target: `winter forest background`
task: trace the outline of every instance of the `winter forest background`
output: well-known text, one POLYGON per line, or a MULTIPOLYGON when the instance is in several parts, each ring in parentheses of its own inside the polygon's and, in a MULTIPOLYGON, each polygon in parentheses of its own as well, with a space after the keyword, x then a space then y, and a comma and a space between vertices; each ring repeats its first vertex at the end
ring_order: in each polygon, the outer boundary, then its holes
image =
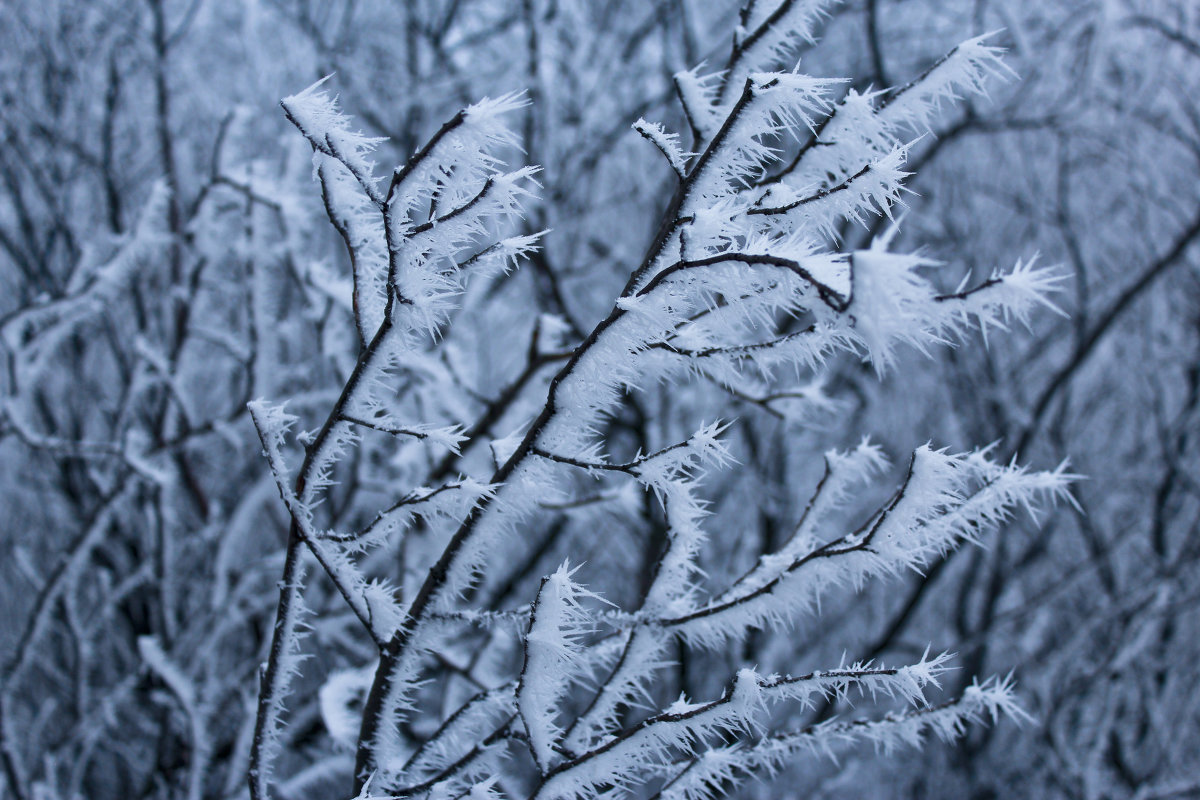
POLYGON ((50 0, 0 5, 0 797, 13 798, 437 797, 932 797, 1179 798, 1200 797, 1200 7, 1189 0, 752 0, 746 8, 730 0, 50 0))

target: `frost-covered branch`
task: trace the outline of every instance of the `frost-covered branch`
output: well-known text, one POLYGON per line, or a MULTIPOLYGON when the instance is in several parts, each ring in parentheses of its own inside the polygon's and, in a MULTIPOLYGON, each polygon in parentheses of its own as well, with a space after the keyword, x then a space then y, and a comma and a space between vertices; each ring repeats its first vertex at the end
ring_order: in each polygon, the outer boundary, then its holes
MULTIPOLYGON (((353 130, 320 83, 283 102, 289 118, 310 142, 328 216, 348 247, 361 351, 332 410, 315 433, 302 434, 305 456, 294 476, 286 460, 288 420, 263 404, 251 408, 292 525, 287 564, 297 578, 281 594, 278 627, 260 697, 258 765, 278 725, 294 651, 301 547, 312 553, 379 650, 379 664, 329 684, 328 706, 344 743, 355 739, 355 789, 432 796, 499 795, 506 752, 524 749, 536 775, 534 797, 586 797, 613 787, 651 785, 691 758, 662 788, 664 795, 693 796, 738 761, 720 737, 757 736, 738 769, 771 771, 787 749, 856 736, 885 744, 918 739, 921 732, 955 733, 982 708, 1016 713, 1007 687, 951 705, 792 734, 767 734, 768 705, 841 698, 852 688, 912 705, 945 668, 945 655, 892 669, 860 664, 792 679, 742 670, 719 700, 658 707, 655 691, 672 647, 708 648, 814 614, 830 592, 915 568, 1008 519, 1015 509, 1064 499, 1073 475, 993 464, 982 451, 955 456, 926 446, 914 453, 907 477, 892 498, 849 535, 836 530, 834 512, 887 467, 881 451, 865 442, 851 453, 827 453, 826 472, 792 534, 722 591, 710 587, 700 560, 711 541, 701 480, 733 463, 720 422, 619 460, 609 456, 608 423, 647 383, 704 379, 771 413, 780 399, 823 402, 821 370, 838 351, 856 354, 883 372, 903 344, 919 350, 1027 315, 1054 289, 1059 273, 1023 263, 974 287, 943 293, 921 272, 936 265, 921 256, 888 252, 893 233, 854 253, 837 250, 839 225, 892 214, 903 190, 909 136, 959 91, 981 91, 983 78, 998 70, 997 51, 976 40, 962 46, 916 81, 894 92, 832 96, 838 82, 770 70, 796 42, 810 37, 827 3, 785 1, 747 6, 726 74, 676 76, 698 153, 684 154, 674 133, 641 120, 633 127, 664 154, 680 182, 652 243, 607 315, 573 347, 541 344, 538 320, 520 373, 491 399, 459 376, 456 350, 446 345, 469 276, 533 250, 533 236, 495 240, 497 228, 521 213, 537 169, 502 170, 497 153, 518 143, 499 118, 526 105, 520 94, 478 103, 451 118, 381 188, 371 157, 380 143, 353 130), (499 553, 526 547, 521 538, 546 514, 588 513, 577 487, 586 477, 601 485, 600 499, 625 481, 659 507, 663 542, 637 611, 602 611, 566 565, 542 580, 532 601, 511 609, 469 607, 499 553), (438 448, 447 452, 423 470, 405 466, 406 486, 356 534, 321 529, 315 522, 338 463, 374 431, 392 436, 396 450, 438 448), (370 554, 398 540, 421 560, 400 570, 403 586, 366 578, 370 554), (427 699, 460 679, 473 688, 430 732, 416 734, 427 699), (489 476, 450 478, 507 414, 511 435, 489 441, 496 467, 489 476), (484 410, 473 423, 458 411, 439 424, 409 421, 430 402, 456 407, 455 393, 484 410), (808 385, 776 387, 773 375, 781 367, 812 374, 808 385), (517 401, 551 363, 544 403, 517 401), (485 680, 475 670, 489 657, 521 663, 517 675, 491 665, 485 680), (394 371, 412 363, 402 391, 422 397, 411 405, 398 399, 394 371), (361 694, 360 729, 352 736, 345 708, 361 694), (397 536, 416 520, 428 528, 427 543, 397 536), (435 374, 443 376, 442 398, 421 393, 435 374)), ((265 769, 257 767, 255 797, 265 797, 265 769)))

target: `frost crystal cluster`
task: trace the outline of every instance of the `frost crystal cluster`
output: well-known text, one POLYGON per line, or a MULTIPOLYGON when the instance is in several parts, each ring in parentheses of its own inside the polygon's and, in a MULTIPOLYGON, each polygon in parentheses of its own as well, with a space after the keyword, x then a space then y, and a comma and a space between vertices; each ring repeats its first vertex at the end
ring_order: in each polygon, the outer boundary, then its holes
MULTIPOLYGON (((826 2, 750 3, 725 70, 675 76, 689 131, 679 134, 642 119, 633 128, 662 154, 678 185, 652 241, 605 317, 577 338, 566 320, 546 314, 533 327, 528 373, 545 372, 543 400, 520 418, 467 427, 461 378, 468 357, 453 331, 461 315, 482 313, 490 290, 552 233, 507 233, 537 200, 537 169, 507 170, 503 159, 521 143, 507 121, 527 103, 521 94, 480 101, 449 119, 404 165, 381 175, 372 157, 379 141, 359 134, 321 82, 282 102, 286 115, 308 142, 326 211, 349 252, 350 279, 327 276, 328 291, 354 318, 344 349, 358 353, 322 424, 303 432, 282 405, 256 400, 250 410, 291 523, 273 639, 262 676, 250 763, 253 798, 273 797, 277 760, 295 678, 305 671, 306 629, 324 624, 304 609, 305 590, 315 569, 331 581, 369 646, 358 669, 335 671, 321 689, 320 713, 362 798, 703 798, 728 795, 749 775, 768 776, 810 753, 830 753, 862 740, 887 751, 931 735, 953 740, 968 722, 1021 714, 1007 680, 988 679, 937 705, 925 695, 952 663, 945 653, 902 665, 843 663, 805 674, 763 674, 747 663, 732 669, 722 693, 661 703, 662 677, 688 654, 729 651, 755 631, 812 622, 837 593, 922 566, 1003 522, 1015 511, 1065 497, 1071 475, 993 462, 986 450, 958 454, 925 446, 912 453, 890 498, 873 510, 855 504, 890 473, 883 451, 868 442, 824 454, 824 474, 792 532, 736 580, 712 581, 700 564, 707 545, 732 531, 710 529, 702 479, 735 467, 724 421, 712 421, 655 449, 616 457, 610 424, 628 398, 655 386, 695 384, 781 412, 783 398, 819 406, 823 373, 834 358, 860 358, 883 373, 904 345, 922 350, 1027 318, 1055 288, 1056 272, 1025 263, 949 293, 936 290, 923 256, 890 251, 886 233, 863 251, 838 249, 846 225, 895 212, 903 197, 906 153, 944 103, 982 90, 988 77, 1006 70, 983 38, 964 42, 909 84, 890 90, 865 90, 775 67, 812 34, 826 2), (498 564, 529 557, 534 520, 566 508, 597 512, 597 538, 626 513, 651 520, 663 530, 661 551, 636 605, 612 606, 599 579, 580 581, 581 557, 563 564, 524 598, 495 585, 498 564), (389 437, 392 449, 373 445, 408 482, 379 487, 392 498, 362 527, 343 527, 321 506, 358 450, 389 437), (893 708, 859 718, 824 717, 816 711, 860 696, 893 708), (488 457, 463 462, 446 458, 469 448, 488 457)), ((170 684, 176 671, 148 641, 145 660, 170 684)))

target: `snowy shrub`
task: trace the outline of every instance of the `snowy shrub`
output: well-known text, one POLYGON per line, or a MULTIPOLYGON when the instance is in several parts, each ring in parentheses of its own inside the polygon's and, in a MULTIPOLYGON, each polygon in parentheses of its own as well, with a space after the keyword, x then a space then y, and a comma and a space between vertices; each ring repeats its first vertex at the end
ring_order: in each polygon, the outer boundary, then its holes
MULTIPOLYGON (((508 122, 528 101, 520 94, 482 100, 453 116, 401 166, 380 175, 373 157, 379 141, 358 133, 323 81, 283 101, 284 112, 312 148, 313 168, 329 219, 348 249, 350 273, 323 283, 347 318, 341 347, 357 354, 323 421, 303 432, 282 404, 257 399, 249 407, 290 523, 274 633, 261 681, 249 766, 255 800, 273 796, 294 682, 306 669, 306 630, 327 624, 305 609, 313 569, 329 579, 357 626, 363 660, 331 674, 320 692, 323 723, 340 750, 321 769, 352 769, 358 797, 711 798, 729 793, 748 776, 773 774, 802 755, 832 753, 861 741, 887 752, 930 735, 953 740, 970 722, 1022 715, 1008 680, 989 678, 942 702, 927 699, 952 657, 927 654, 910 664, 843 663, 803 674, 763 674, 748 663, 730 669, 724 691, 664 702, 660 691, 676 658, 729 651, 753 633, 816 620, 838 593, 923 567, 965 541, 975 542, 1015 513, 1066 497, 1071 475, 994 462, 986 449, 957 454, 926 445, 912 453, 889 497, 878 507, 862 504, 891 471, 881 449, 869 443, 824 454, 824 472, 794 530, 739 577, 711 576, 702 564, 706 548, 734 531, 711 529, 704 479, 737 468, 724 421, 709 421, 660 446, 618 458, 614 423, 628 399, 658 387, 708 387, 790 416, 826 404, 821 379, 835 358, 859 358, 884 374, 905 346, 923 351, 1029 318, 1055 288, 1059 273, 1027 262, 942 293, 926 273, 938 265, 922 255, 889 251, 890 233, 860 251, 839 249, 846 225, 894 213, 903 200, 906 154, 944 104, 977 92, 1005 67, 985 38, 968 40, 902 88, 865 91, 775 67, 808 39, 827 2, 749 3, 724 70, 675 76, 692 141, 643 119, 633 129, 661 152, 678 185, 652 241, 605 317, 575 339, 570 321, 550 314, 506 329, 469 328, 528 350, 523 382, 478 426, 463 407, 487 366, 455 332, 553 232, 518 231, 517 220, 538 202, 538 169, 504 165, 521 143, 508 122), (500 604, 504 562, 528 559, 540 520, 580 509, 601 539, 630 515, 662 527, 662 545, 636 604, 611 605, 601 571, 584 583, 578 556, 551 573, 527 596, 500 604), (340 481, 366 474, 391 498, 357 528, 322 508, 340 481), (852 698, 868 698, 866 717, 823 719, 818 709, 852 698), (545 393, 532 404, 521 390, 535 373, 545 393)), ((146 641, 145 660, 187 704, 194 702, 157 644, 146 641)))

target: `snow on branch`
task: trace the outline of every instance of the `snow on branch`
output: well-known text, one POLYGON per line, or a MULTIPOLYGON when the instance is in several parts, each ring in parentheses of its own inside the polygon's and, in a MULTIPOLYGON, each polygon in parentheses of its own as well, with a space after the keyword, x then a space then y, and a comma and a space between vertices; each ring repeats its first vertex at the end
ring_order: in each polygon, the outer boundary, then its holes
POLYGON ((281 103, 287 117, 305 137, 316 151, 343 164, 371 200, 377 204, 383 201, 374 172, 375 162, 369 159, 383 139, 364 136, 352 126, 350 118, 341 113, 334 98, 323 87, 333 76, 329 75, 297 94, 283 99, 281 103))
MULTIPOLYGON (((281 497, 292 519, 295 531, 308 547, 329 576, 347 603, 364 625, 378 641, 384 641, 391 632, 381 624, 380 614, 373 613, 367 602, 369 585, 344 548, 327 542, 331 538, 315 528, 312 497, 303 481, 299 496, 288 480, 290 474, 282 452, 285 433, 296 419, 278 407, 273 407, 262 401, 255 401, 248 406, 281 497)), ((306 460, 306 475, 311 460, 306 460)))
POLYGON ((774 2, 752 2, 746 4, 733 38, 733 48, 724 77, 724 86, 737 85, 751 72, 765 69, 781 61, 800 45, 815 43, 816 25, 829 14, 828 9, 836 4, 838 0, 774 0, 774 2))
POLYGON ((866 356, 881 373, 894 362, 895 345, 903 343, 924 352, 929 346, 959 337, 976 325, 985 335, 989 327, 1005 329, 1010 318, 1027 324, 1032 309, 1039 307, 1058 311, 1047 295, 1057 291, 1065 275, 1058 267, 1037 267, 1033 261, 1020 262, 1008 273, 995 272, 987 281, 971 289, 948 294, 937 294, 931 282, 917 271, 936 264, 918 256, 887 253, 882 242, 865 251, 856 251, 851 258, 854 314, 861 323, 855 328, 866 356))
POLYGON ((823 367, 838 352, 862 357, 883 372, 903 345, 923 352, 976 326, 986 331, 1029 318, 1061 281, 1059 272, 1024 262, 977 285, 941 293, 926 272, 937 265, 920 255, 888 252, 891 232, 857 253, 839 248, 843 225, 892 215, 903 194, 910 139, 946 101, 983 90, 986 77, 1003 71, 998 50, 974 38, 900 90, 861 92, 779 67, 779 60, 811 37, 829 2, 782 0, 747 5, 724 74, 675 76, 697 153, 684 152, 675 134, 639 118, 634 128, 664 154, 680 184, 653 243, 604 318, 549 360, 541 358, 536 327, 525 371, 504 403, 482 396, 456 375, 465 344, 453 337, 469 275, 511 264, 539 247, 540 234, 502 235, 535 196, 537 167, 505 168, 504 159, 520 143, 503 118, 528 102, 520 93, 482 101, 454 115, 382 183, 372 160, 381 142, 356 132, 320 82, 283 102, 289 118, 311 144, 328 216, 345 241, 351 264, 361 351, 324 423, 297 439, 306 446, 299 469, 288 466, 284 444, 294 420, 279 407, 256 401, 249 407, 292 526, 271 660, 264 677, 255 748, 255 800, 264 794, 298 642, 300 547, 307 547, 336 586, 379 654, 376 666, 333 675, 322 694, 337 740, 355 747, 355 789, 362 796, 498 797, 515 785, 539 798, 584 798, 658 786, 663 797, 704 798, 736 774, 777 771, 792 755, 864 739, 886 750, 931 734, 951 739, 985 713, 1020 716, 1008 682, 985 682, 943 707, 925 706, 924 692, 949 668, 946 654, 891 669, 862 662, 794 678, 740 669, 721 697, 661 705, 659 685, 673 654, 699 652, 813 615, 830 592, 921 568, 963 542, 975 541, 1016 513, 1067 498, 1073 474, 994 463, 986 450, 957 454, 919 447, 899 488, 874 512, 855 501, 888 467, 883 451, 865 439, 855 449, 826 453, 824 474, 790 534, 737 578, 716 586, 701 567, 714 534, 700 479, 734 463, 725 421, 703 425, 688 437, 669 424, 631 458, 615 460, 611 432, 624 404, 656 383, 697 379, 769 412, 772 397, 825 403, 823 367), (526 570, 560 546, 561 516, 544 544, 535 543, 549 517, 622 492, 632 508, 661 538, 636 610, 603 611, 566 562, 537 586, 513 577, 496 596, 498 554, 534 551, 526 570), (321 503, 353 449, 399 448, 384 497, 396 498, 351 534, 321 529, 321 503), (777 706, 805 709, 857 693, 906 708, 874 719, 773 732, 777 706), (394 574, 367 560, 419 517, 423 536, 406 538, 394 574), (810 383, 776 387, 780 369, 809 373, 810 383), (520 393, 541 366, 552 363, 535 395, 520 393), (424 448, 438 452, 440 467, 408 457, 424 448))
POLYGON ((593 632, 591 619, 582 606, 583 601, 599 598, 573 581, 574 571, 565 562, 556 572, 544 578, 530 615, 529 627, 524 639, 525 659, 517 689, 517 703, 536 761, 544 773, 554 759, 553 744, 561 732, 555 721, 560 702, 572 682, 581 678, 581 638, 593 632))
POLYGON ((517 216, 538 168, 532 166, 505 173, 495 150, 516 147, 517 140, 501 118, 527 104, 519 93, 482 101, 453 116, 403 167, 396 168, 386 188, 381 188, 372 155, 384 140, 361 135, 323 87, 331 75, 281 102, 286 115, 313 147, 314 174, 320 179, 328 218, 343 237, 351 260, 356 321, 363 346, 384 322, 395 294, 409 310, 404 327, 433 336, 464 281, 464 265, 503 264, 531 250, 537 235, 502 241, 491 259, 471 258, 459 265, 461 251, 492 232, 491 223, 517 216))
POLYGON ((679 134, 667 133, 660 123, 650 123, 640 118, 632 126, 641 136, 649 141, 662 153, 677 176, 681 178, 685 176, 687 154, 682 151, 679 145, 679 134))
POLYGON ((891 499, 855 531, 803 552, 807 539, 792 540, 776 554, 768 557, 716 600, 692 612, 659 622, 699 645, 713 647, 752 628, 788 624, 802 614, 815 614, 824 593, 839 586, 861 587, 866 581, 919 568, 963 541, 976 541, 982 531, 1006 521, 1017 507, 1031 510, 1042 503, 1069 499, 1069 486, 1078 477, 1066 472, 1065 465, 1052 472, 1032 472, 1017 466, 1002 466, 988 460, 984 451, 955 455, 925 446, 914 452, 906 480, 891 499))
POLYGON ((919 747, 930 734, 944 742, 953 742, 964 734, 968 724, 997 721, 1002 717, 1021 720, 1028 718, 1017 702, 1011 681, 991 679, 982 684, 973 684, 957 699, 934 706, 919 705, 907 711, 889 713, 878 719, 843 720, 836 717, 800 730, 771 733, 752 743, 710 748, 663 769, 668 778, 657 796, 665 800, 710 800, 720 796, 724 786, 733 781, 773 775, 787 768, 800 756, 815 755, 830 758, 860 742, 868 742, 886 756, 901 747, 919 747))
POLYGON ((816 698, 842 698, 854 691, 866 696, 895 698, 911 704, 922 702, 924 689, 946 671, 947 656, 942 655, 900 668, 874 667, 863 663, 803 676, 762 676, 749 669, 740 670, 721 698, 705 703, 692 703, 683 698, 635 726, 617 734, 594 749, 563 762, 553 769, 533 797, 551 800, 592 796, 595 790, 606 783, 628 788, 640 784, 659 771, 674 751, 694 752, 698 744, 723 736, 762 732, 772 705, 788 701, 810 707, 816 698))
POLYGON ((387 202, 401 212, 407 213, 437 197, 438 205, 458 205, 468 197, 469 187, 491 174, 503 163, 494 152, 519 147, 517 136, 504 124, 504 117, 526 106, 529 102, 523 93, 510 93, 494 99, 485 99, 461 111, 449 120, 403 165, 394 169, 386 196, 387 202))
POLYGON ((946 102, 956 102, 966 95, 984 95, 989 78, 1016 79, 1016 74, 1001 60, 1005 49, 984 43, 996 35, 991 32, 962 42, 938 60, 919 76, 905 85, 885 92, 879 113, 887 125, 913 130, 926 127, 946 102))

